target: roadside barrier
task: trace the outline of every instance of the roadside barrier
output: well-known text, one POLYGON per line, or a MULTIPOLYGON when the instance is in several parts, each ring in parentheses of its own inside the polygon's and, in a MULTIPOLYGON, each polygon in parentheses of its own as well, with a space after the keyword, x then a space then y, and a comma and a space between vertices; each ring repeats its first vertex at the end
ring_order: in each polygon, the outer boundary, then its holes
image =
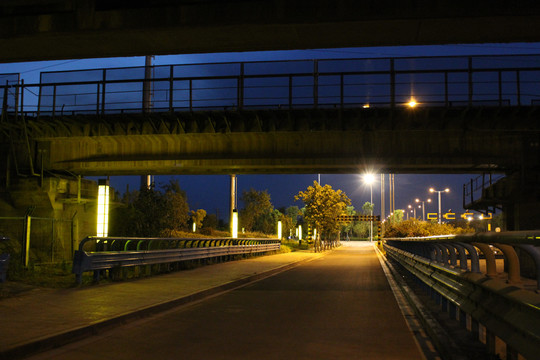
POLYGON ((99 281, 101 271, 119 268, 160 264, 172 263, 190 260, 195 260, 246 254, 253 254, 279 250, 281 245, 279 239, 252 239, 204 238, 200 239, 182 238, 111 238, 87 237, 79 244, 79 250, 75 251, 72 272, 76 277, 77 283, 82 283, 82 273, 94 271, 94 281, 99 281), (84 251, 85 247, 90 248, 95 251, 84 251))
POLYGON ((509 232, 507 233, 447 236, 412 238, 397 238, 385 239, 384 248, 388 256, 396 261, 415 277, 431 295, 441 307, 443 311, 448 312, 452 318, 456 319, 486 345, 489 353, 495 354, 501 342, 506 346, 506 356, 510 359, 518 359, 518 354, 528 359, 536 358, 540 352, 540 296, 537 291, 520 288, 521 280, 517 250, 524 250, 533 258, 537 267, 540 259, 537 246, 540 238, 540 233, 509 232), (495 259, 500 250, 504 254, 505 264, 508 274, 507 279, 501 278, 496 271, 495 259), (480 261, 486 261, 485 273, 480 272, 480 261))

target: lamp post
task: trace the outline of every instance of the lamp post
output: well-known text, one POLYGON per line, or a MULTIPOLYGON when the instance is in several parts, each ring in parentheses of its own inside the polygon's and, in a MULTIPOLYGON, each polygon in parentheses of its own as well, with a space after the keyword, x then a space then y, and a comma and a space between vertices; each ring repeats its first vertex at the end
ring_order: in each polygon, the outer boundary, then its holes
POLYGON ((408 207, 409 210, 410 208, 410 212, 413 213, 413 218, 416 218, 416 208, 409 204, 408 207))
POLYGON ((417 199, 414 200, 418 203, 420 203, 421 201, 422 205, 422 216, 423 214, 422 220, 425 221, 425 202, 431 203, 431 199, 426 199, 428 200, 423 201, 417 198, 417 199))
POLYGON ((365 184, 366 184, 370 186, 370 201, 371 209, 370 232, 370 242, 374 241, 373 240, 373 189, 374 175, 369 173, 364 175, 363 179, 365 184))
POLYGON ((447 188, 443 190, 435 190, 434 188, 430 188, 429 191, 433 193, 436 192, 438 193, 438 222, 440 225, 442 221, 441 214, 441 193, 444 192, 449 192, 450 190, 451 189, 447 188))

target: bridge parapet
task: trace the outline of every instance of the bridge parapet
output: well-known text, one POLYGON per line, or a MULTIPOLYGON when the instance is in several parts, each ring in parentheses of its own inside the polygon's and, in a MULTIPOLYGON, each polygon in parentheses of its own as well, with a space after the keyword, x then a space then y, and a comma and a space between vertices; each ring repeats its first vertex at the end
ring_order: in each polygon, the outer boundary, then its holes
POLYGON ((412 100, 419 106, 449 107, 478 106, 515 106, 540 104, 539 90, 540 72, 538 55, 478 56, 356 59, 326 59, 264 62, 243 62, 153 66, 151 79, 145 78, 145 67, 76 70, 70 71, 42 72, 40 84, 13 84, 10 91, 18 91, 25 101, 18 103, 19 111, 53 116, 85 114, 102 115, 116 113, 141 113, 144 107, 144 88, 152 89, 151 110, 157 112, 215 110, 377 107, 396 107, 413 105, 412 100))

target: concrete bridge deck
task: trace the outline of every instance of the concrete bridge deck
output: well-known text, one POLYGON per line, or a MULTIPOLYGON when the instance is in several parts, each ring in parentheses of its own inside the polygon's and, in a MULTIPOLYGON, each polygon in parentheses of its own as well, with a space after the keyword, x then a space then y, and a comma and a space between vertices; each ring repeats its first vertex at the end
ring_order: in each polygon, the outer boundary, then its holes
POLYGON ((164 358, 177 354, 185 358, 308 358, 417 359, 423 358, 399 309, 371 244, 361 247, 344 247, 325 255, 297 252, 226 263, 134 281, 64 290, 39 290, 0 301, 0 313, 5 331, 0 338, 0 358, 19 358, 41 349, 52 348, 82 338, 87 340, 35 356, 41 359, 89 359, 98 356, 103 359, 164 358), (232 288, 238 288, 226 294, 142 320, 140 319, 232 288), (292 270, 237 289, 249 280, 257 279, 293 266, 300 262, 304 263, 292 270), (107 331, 128 321, 132 324, 107 331))

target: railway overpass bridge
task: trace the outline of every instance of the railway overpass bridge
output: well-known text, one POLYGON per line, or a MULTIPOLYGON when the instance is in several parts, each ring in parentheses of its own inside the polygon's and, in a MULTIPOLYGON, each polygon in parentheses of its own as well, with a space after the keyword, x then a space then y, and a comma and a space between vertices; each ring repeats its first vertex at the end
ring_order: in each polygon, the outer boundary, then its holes
POLYGON ((478 57, 447 57, 327 60, 156 66, 152 69, 153 77, 146 77, 144 67, 42 73, 40 84, 8 84, 3 86, 2 157, 0 177, 7 188, 14 183, 15 173, 45 177, 49 174, 94 175, 280 173, 357 173, 367 169, 380 172, 407 173, 501 173, 508 175, 503 188, 487 205, 505 207, 510 216, 509 228, 536 228, 535 209, 538 203, 538 166, 540 158, 540 124, 537 105, 540 99, 538 56, 482 56, 478 57))

